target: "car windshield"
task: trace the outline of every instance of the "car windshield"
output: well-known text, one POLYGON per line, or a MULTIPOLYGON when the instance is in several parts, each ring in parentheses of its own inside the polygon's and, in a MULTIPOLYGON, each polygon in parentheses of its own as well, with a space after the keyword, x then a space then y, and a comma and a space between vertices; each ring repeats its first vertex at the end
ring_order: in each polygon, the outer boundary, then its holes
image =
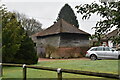
POLYGON ((111 48, 110 47, 110 51, 115 51, 115 49, 111 48))

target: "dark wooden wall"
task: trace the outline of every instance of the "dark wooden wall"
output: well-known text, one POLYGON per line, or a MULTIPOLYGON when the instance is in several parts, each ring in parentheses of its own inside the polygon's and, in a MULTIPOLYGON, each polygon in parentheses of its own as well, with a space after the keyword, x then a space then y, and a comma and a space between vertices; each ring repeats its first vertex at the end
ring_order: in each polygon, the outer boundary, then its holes
POLYGON ((61 34, 60 37, 60 47, 88 47, 89 45, 89 36, 88 35, 76 34, 69 34, 63 33, 65 34, 61 34))
POLYGON ((58 35, 51 35, 53 36, 48 36, 40 38, 39 36, 38 41, 38 43, 42 43, 44 46, 44 47, 48 45, 54 46, 55 47, 59 47, 60 40, 60 36, 58 35))

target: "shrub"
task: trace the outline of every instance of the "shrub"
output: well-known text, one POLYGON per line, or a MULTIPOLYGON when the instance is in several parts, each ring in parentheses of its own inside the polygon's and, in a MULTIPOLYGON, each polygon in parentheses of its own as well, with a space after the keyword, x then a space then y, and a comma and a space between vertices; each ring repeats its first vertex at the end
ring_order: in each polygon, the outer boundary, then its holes
POLYGON ((21 46, 16 55, 15 54, 15 58, 14 63, 18 63, 27 64, 36 64, 38 61, 37 53, 34 48, 34 44, 32 40, 30 40, 32 39, 27 36, 25 36, 21 44, 21 46))
POLYGON ((56 52, 57 49, 53 46, 48 44, 46 47, 46 56, 47 58, 51 58, 52 56, 51 55, 56 52))

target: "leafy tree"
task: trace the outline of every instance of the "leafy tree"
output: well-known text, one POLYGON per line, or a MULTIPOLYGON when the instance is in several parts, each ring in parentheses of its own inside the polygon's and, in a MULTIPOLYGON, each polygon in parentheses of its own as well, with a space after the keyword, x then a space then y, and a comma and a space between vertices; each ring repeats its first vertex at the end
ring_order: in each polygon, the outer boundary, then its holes
POLYGON ((13 61, 14 55, 14 53, 15 55, 18 49, 19 51, 20 43, 21 39, 22 41, 22 37, 23 33, 20 32, 20 27, 21 27, 17 21, 13 13, 9 12, 8 12, 4 10, 2 13, 2 51, 3 55, 2 53, 3 61, 4 62, 9 62, 13 61))
POLYGON ((16 17, 14 13, 6 11, 8 10, 2 6, 0 8, 0 12, 2 17, 1 21, 2 19, 2 60, 3 62, 12 63, 23 63, 32 64, 37 62, 37 57, 36 57, 37 55, 35 51, 34 50, 34 46, 32 45, 34 45, 32 41, 28 36, 25 31, 22 27, 20 22, 18 22, 16 17), (19 58, 21 54, 25 57, 22 58, 19 58), (25 52, 20 53, 22 52, 19 51, 23 51, 25 52), (30 59, 29 61, 27 60, 30 59), (24 48, 23 46, 24 44, 24 48), (27 50, 25 51, 23 50, 27 50), (25 61, 26 59, 26 63, 25 61), (19 57, 16 57, 17 56, 19 57))
POLYGON ((67 4, 65 4, 60 11, 58 15, 57 22, 59 19, 63 19, 69 23, 77 27, 78 29, 79 27, 79 26, 77 18, 74 13, 74 12, 71 7, 67 4))
POLYGON ((23 38, 21 42, 21 44, 20 48, 16 54, 15 55, 14 63, 18 63, 31 64, 36 64, 38 59, 36 55, 37 55, 37 53, 34 48, 34 44, 32 40, 30 40, 32 39, 27 36, 27 33, 23 38))
MULTIPOLYGON (((94 2, 91 4, 86 4, 78 6, 76 6, 76 7, 78 11, 76 12, 83 14, 82 20, 83 19, 88 19, 92 16, 91 15, 96 13, 96 14, 101 16, 103 19, 103 20, 98 21, 95 28, 95 34, 98 38, 99 42, 101 39, 101 37, 99 36, 106 34, 109 30, 110 32, 111 28, 115 26, 119 31, 120 27, 120 14, 119 16, 120 12, 120 1, 115 1, 117 2, 106 2, 108 3, 104 2, 101 2, 101 4, 98 4, 94 2)), ((117 36, 116 38, 118 38, 117 36)))
POLYGON ((42 24, 40 22, 33 18, 32 19, 28 18, 25 14, 20 14, 19 12, 15 12, 14 10, 15 15, 17 16, 17 20, 20 22, 21 22, 22 27, 26 30, 28 35, 31 35, 36 33, 42 31, 42 27, 41 29, 42 24))

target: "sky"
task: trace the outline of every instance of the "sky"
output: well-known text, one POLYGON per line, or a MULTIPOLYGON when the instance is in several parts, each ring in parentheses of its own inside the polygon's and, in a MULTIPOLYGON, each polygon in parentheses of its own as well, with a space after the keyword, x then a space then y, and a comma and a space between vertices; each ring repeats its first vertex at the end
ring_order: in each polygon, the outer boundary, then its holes
POLYGON ((41 24, 42 22, 42 28, 46 29, 47 28, 51 26, 52 24, 53 26, 54 21, 56 21, 58 14, 61 8, 67 3, 69 4, 74 11, 74 12, 77 17, 77 19, 79 23, 79 29, 80 29, 91 34, 94 34, 94 29, 93 31, 92 27, 95 27, 96 22, 101 19, 100 18, 100 17, 96 15, 90 16, 92 17, 88 20, 84 20, 80 19, 82 18, 82 15, 77 13, 77 11, 76 13, 77 9, 75 9, 75 6, 82 4, 86 4, 87 3, 89 4, 95 1, 98 2, 100 1, 98 0, 4 0, 0 1, 4 4, 5 4, 9 11, 16 11, 20 13, 22 13, 26 15, 28 16, 26 17, 33 18, 37 19, 41 24))

